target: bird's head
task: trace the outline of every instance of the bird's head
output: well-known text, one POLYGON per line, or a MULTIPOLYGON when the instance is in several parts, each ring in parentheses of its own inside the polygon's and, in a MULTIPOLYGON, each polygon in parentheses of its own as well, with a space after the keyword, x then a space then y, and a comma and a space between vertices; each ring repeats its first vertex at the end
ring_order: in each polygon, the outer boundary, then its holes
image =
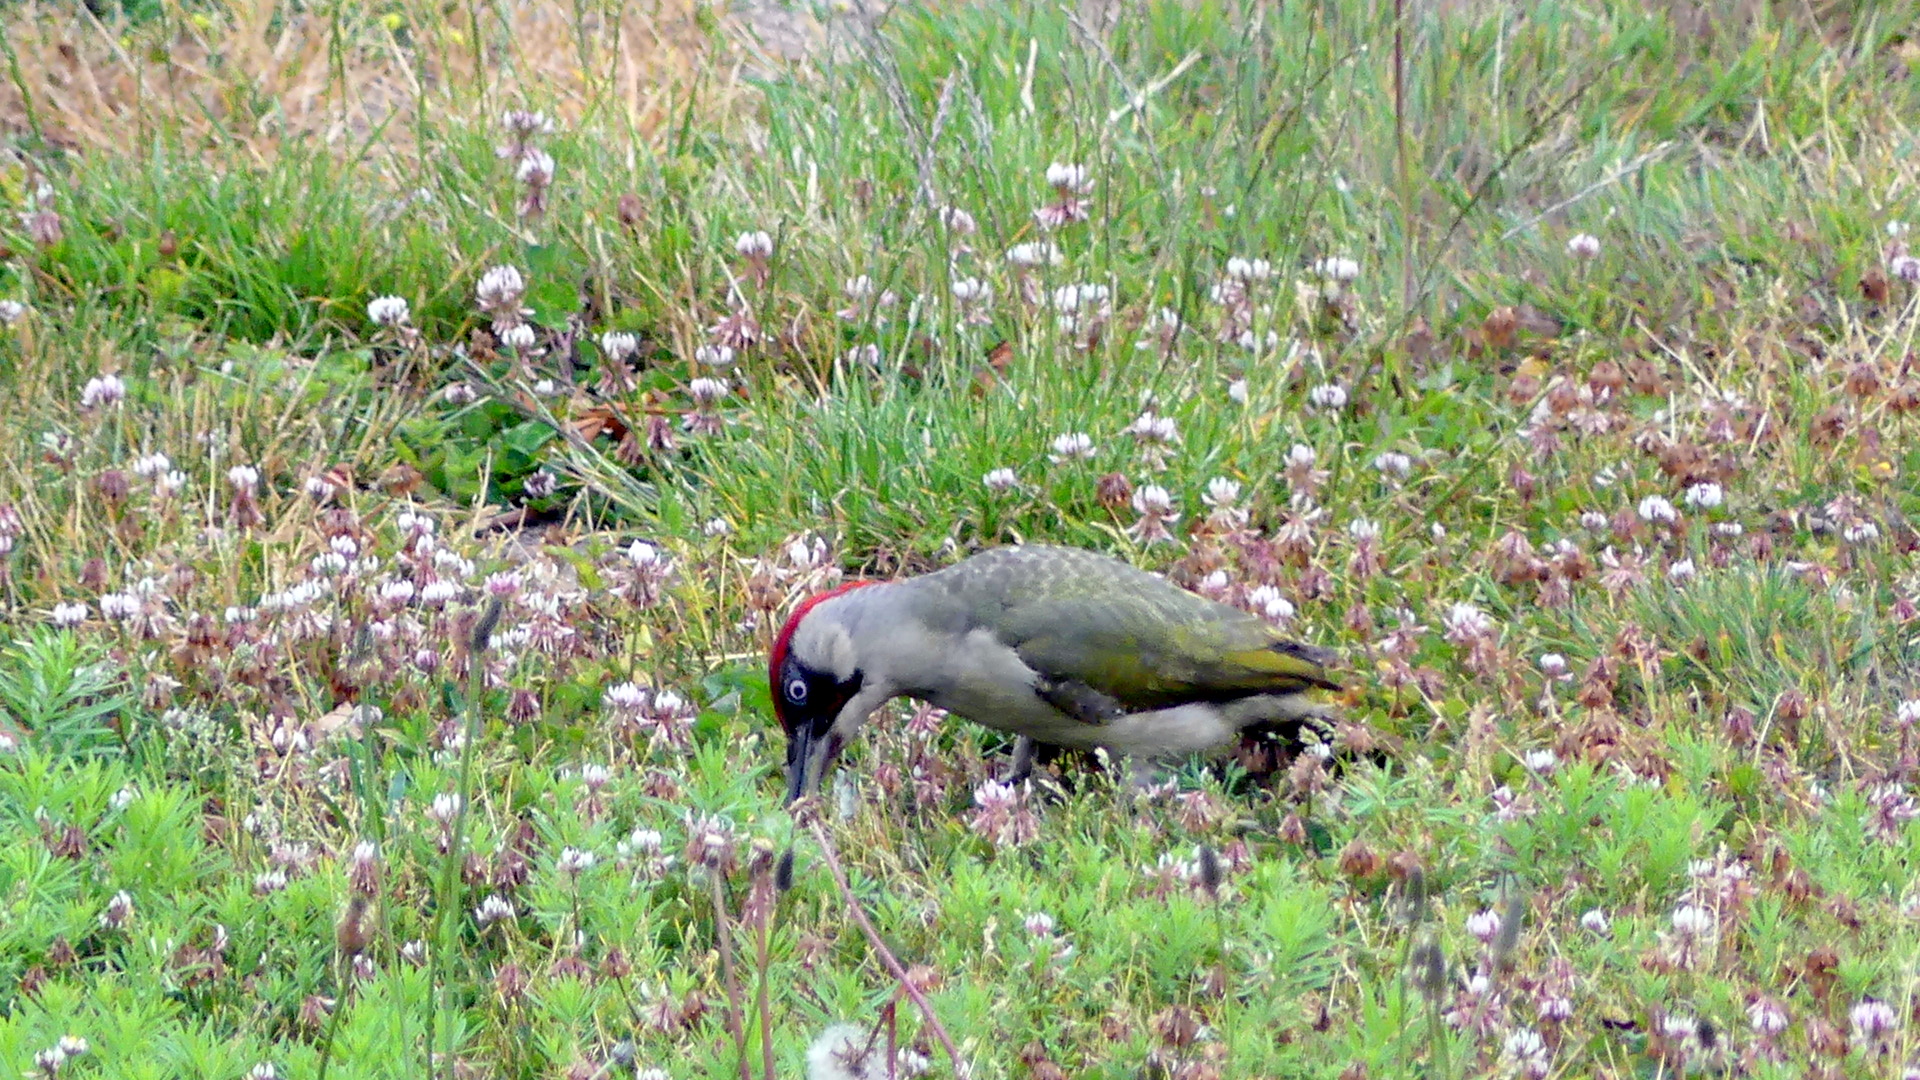
POLYGON ((872 582, 852 582, 804 600, 792 613, 776 638, 769 657, 769 678, 774 712, 789 740, 787 752, 788 805, 817 790, 828 767, 851 740, 877 704, 867 684, 849 617, 852 608, 842 600, 849 591, 872 582))

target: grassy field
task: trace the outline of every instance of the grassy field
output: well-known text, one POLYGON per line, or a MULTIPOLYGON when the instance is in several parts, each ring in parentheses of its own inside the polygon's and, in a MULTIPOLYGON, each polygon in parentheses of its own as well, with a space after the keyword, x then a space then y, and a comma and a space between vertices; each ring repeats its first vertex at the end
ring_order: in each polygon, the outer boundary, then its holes
POLYGON ((35 1077, 1171 1077, 1920 1077, 1920 364, 1916 358, 1920 7, 1723 0, 1371 3, 925 4, 873 16, 825 9, 810 63, 776 62, 726 14, 681 3, 148 3, 109 18, 64 5, 0 9, 0 1072, 35 1077), (920 572, 986 546, 1032 538, 1109 550, 1340 652, 1342 722, 1274 770, 1184 764, 1142 792, 1086 760, 1055 763, 1065 796, 1007 789, 1004 739, 907 705, 878 721, 800 822, 780 807, 783 742, 769 712, 763 650, 793 602, 846 576, 920 572))

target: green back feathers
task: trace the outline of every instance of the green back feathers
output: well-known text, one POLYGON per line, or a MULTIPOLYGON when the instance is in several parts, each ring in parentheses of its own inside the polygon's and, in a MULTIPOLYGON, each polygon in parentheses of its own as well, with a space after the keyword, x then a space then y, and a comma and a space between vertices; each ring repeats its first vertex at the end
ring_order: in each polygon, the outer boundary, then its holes
POLYGON ((1079 681, 1137 710, 1198 700, 1226 700, 1261 693, 1293 693, 1316 687, 1338 688, 1324 668, 1328 653, 1291 642, 1259 617, 1197 595, 1113 558, 1080 549, 1030 545, 995 549, 916 581, 934 607, 959 616, 973 627, 988 626, 1032 668, 1052 678, 1079 681))

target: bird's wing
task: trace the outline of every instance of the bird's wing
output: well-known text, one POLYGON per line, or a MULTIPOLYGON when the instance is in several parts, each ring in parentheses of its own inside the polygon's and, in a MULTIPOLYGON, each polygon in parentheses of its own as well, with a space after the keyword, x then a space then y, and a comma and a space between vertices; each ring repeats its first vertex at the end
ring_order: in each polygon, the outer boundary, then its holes
POLYGON ((1055 684, 1079 684, 1133 711, 1201 700, 1229 700, 1251 694, 1296 692, 1314 687, 1338 688, 1325 669, 1332 654, 1289 641, 1261 618, 1184 590, 1163 578, 1099 554, 1078 549, 1031 545, 997 548, 914 582, 929 603, 925 617, 951 611, 966 623, 950 629, 989 628, 1031 668, 1055 684))
POLYGON ((1289 641, 1262 619, 1182 590, 1157 577, 1150 589, 1138 582, 1114 583, 1098 592, 1023 600, 1015 599, 999 622, 1001 636, 1031 668, 1052 679, 1077 681, 1136 710, 1197 700, 1227 700, 1257 693, 1288 693, 1316 687, 1338 688, 1325 669, 1329 654, 1289 641))

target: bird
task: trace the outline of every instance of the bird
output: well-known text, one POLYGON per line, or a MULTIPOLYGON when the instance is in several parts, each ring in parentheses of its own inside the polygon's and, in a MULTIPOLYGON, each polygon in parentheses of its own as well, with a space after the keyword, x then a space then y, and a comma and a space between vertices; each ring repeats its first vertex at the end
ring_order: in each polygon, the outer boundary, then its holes
POLYGON ((1018 544, 990 548, 938 571, 894 581, 853 580, 797 604, 777 635, 767 658, 774 712, 786 735, 787 805, 816 792, 824 775, 879 706, 897 697, 915 698, 973 722, 1018 736, 1014 780, 1030 772, 1035 743, 1085 750, 1104 749, 1138 764, 1231 747, 1245 731, 1328 715, 1311 691, 1341 689, 1327 670, 1336 657, 1328 650, 1290 640, 1263 618, 1195 594, 1113 556, 1077 547, 1018 544))

